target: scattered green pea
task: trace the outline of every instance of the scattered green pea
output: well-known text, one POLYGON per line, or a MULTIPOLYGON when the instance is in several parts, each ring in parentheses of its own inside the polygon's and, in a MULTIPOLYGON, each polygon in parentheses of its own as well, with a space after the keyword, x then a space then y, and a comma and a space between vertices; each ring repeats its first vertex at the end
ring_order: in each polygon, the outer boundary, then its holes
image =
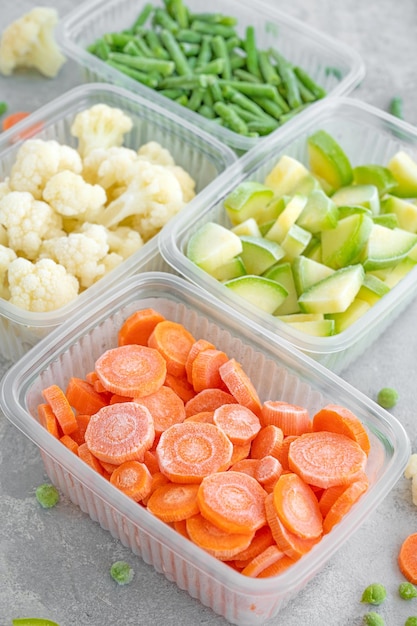
POLYGON ((381 604, 386 598, 386 589, 382 584, 378 583, 373 583, 367 587, 364 591, 362 595, 361 602, 370 604, 377 605, 381 604))
POLYGON ((417 626, 417 616, 411 616, 406 619, 404 626, 417 626))
POLYGON ((388 409, 394 407, 398 400, 399 396, 398 392, 394 389, 390 387, 384 387, 378 392, 377 397, 377 401, 383 408, 388 409))
POLYGON ((364 624, 367 626, 384 626, 385 622, 382 616, 375 612, 370 612, 364 615, 364 624))
POLYGON ((37 500, 42 507, 46 509, 54 507, 58 503, 60 498, 59 493, 55 486, 47 483, 38 486, 35 493, 37 500))
POLYGON ((408 600, 417 597, 417 589, 412 583, 408 582, 404 582, 399 585, 399 594, 401 598, 408 600))
POLYGON ((120 585, 129 584, 133 579, 134 575, 134 571, 132 567, 128 563, 124 561, 116 561, 111 565, 110 572, 111 577, 120 585))

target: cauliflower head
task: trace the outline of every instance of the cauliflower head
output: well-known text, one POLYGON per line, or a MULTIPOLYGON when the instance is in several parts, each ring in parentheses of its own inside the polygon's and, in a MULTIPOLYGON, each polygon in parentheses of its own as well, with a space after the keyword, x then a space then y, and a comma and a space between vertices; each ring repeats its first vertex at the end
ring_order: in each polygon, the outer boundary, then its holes
POLYGON ((130 131, 133 126, 133 121, 121 109, 107 105, 103 103, 99 103, 78 113, 75 118, 71 127, 71 134, 78 139, 78 152, 84 158, 88 153, 97 148, 107 149, 116 146, 121 146, 123 142, 125 134, 130 131))
POLYGON ((0 297, 7 299, 9 299, 10 295, 8 284, 8 270, 10 263, 16 259, 17 257, 16 253, 10 248, 4 245, 0 245, 0 297))
POLYGON ((43 243, 40 253, 40 257, 52 259, 64 267, 66 271, 77 279, 82 288, 88 288, 106 273, 107 269, 103 262, 109 250, 107 230, 104 226, 95 224, 89 224, 85 223, 80 232, 73 232, 68 235, 63 237, 51 238, 43 243))
POLYGON ((166 166, 171 166, 175 165, 174 159, 168 149, 165 148, 155 141, 150 141, 140 147, 137 152, 139 158, 146 160, 152 163, 161 165, 166 166))
POLYGON ((56 76, 66 59, 62 54, 55 40, 54 31, 59 18, 56 9, 46 7, 36 7, 9 25, 3 32, 0 43, 0 72, 4 75, 10 75, 18 68, 34 68, 46 77, 52 78, 56 76))
POLYGON ((7 230, 8 246, 16 252, 30 260, 34 260, 38 254, 43 240, 59 233, 62 226, 61 217, 55 213, 49 205, 42 201, 35 200, 29 192, 20 192, 14 191, 6 195, 0 202, 0 224, 7 230))
POLYGON ((126 259, 141 248, 144 244, 142 237, 138 232, 127 226, 121 226, 117 228, 108 230, 108 240, 110 253, 114 253, 120 256, 122 260, 126 259))
POLYGON ((77 174, 68 170, 64 170, 52 176, 46 184, 43 193, 43 199, 59 214, 66 217, 79 217, 87 213, 93 214, 101 208, 106 202, 106 191, 98 184, 92 185, 86 182, 81 175, 77 174))
POLYGON ((79 284, 76 278, 67 272, 65 268, 51 259, 41 259, 34 263, 22 257, 18 257, 9 264, 8 277, 11 303, 25 310, 35 312, 45 312, 55 310, 69 303, 77 297, 79 290, 79 284))
POLYGON ((111 200, 120 195, 126 188, 132 177, 132 166, 138 159, 137 153, 133 150, 122 146, 114 146, 107 149, 98 148, 91 151, 83 160, 83 170, 82 174, 84 179, 91 184, 98 184, 106 190, 108 200, 111 200))
POLYGON ((36 200, 41 200, 43 191, 46 184, 51 177, 62 170, 69 170, 77 174, 81 173, 82 169, 82 161, 80 156, 77 151, 69 146, 63 145, 54 140, 30 139, 22 143, 17 153, 16 158, 12 167, 9 182, 9 187, 14 191, 26 191, 31 193, 36 200))

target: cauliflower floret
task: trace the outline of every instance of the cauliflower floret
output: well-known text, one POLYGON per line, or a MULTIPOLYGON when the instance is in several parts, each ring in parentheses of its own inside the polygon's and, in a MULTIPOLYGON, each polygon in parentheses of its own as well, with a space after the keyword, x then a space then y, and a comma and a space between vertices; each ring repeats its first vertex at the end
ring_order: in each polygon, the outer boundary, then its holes
POLYGON ((82 227, 80 232, 72 232, 68 236, 55 238, 45 241, 41 249, 40 254, 40 258, 50 258, 65 267, 66 271, 77 278, 82 288, 88 288, 106 273, 106 267, 103 262, 109 250, 109 245, 107 241, 107 230, 104 226, 86 223, 82 227))
POLYGON ((0 245, 0 297, 7 299, 10 297, 10 292, 8 286, 8 279, 7 274, 10 263, 17 258, 16 252, 10 248, 4 245, 0 245))
POLYGON ((191 201, 195 196, 195 180, 191 177, 189 173, 180 166, 175 165, 169 168, 171 172, 175 175, 181 187, 183 195, 184 202, 187 203, 191 201))
POLYGON ((184 206, 183 196, 180 184, 174 174, 164 167, 144 161, 142 163, 138 163, 133 177, 125 192, 107 206, 104 210, 101 221, 106 227, 110 228, 118 224, 127 218, 134 216, 134 229, 140 233, 145 242, 160 230, 167 222, 173 216, 184 206))
POLYGON ((137 154, 134 150, 121 146, 104 149, 95 149, 88 154, 83 162, 83 176, 85 180, 91 184, 98 184, 106 190, 107 200, 111 201, 117 197, 124 191, 132 178, 132 165, 139 159, 137 154))
POLYGON ((13 250, 33 261, 37 256, 43 240, 55 235, 59 232, 62 226, 62 220, 46 202, 35 200, 29 192, 22 192, 14 191, 6 195, 0 202, 0 224, 4 226, 7 232, 8 244, 13 250))
POLYGON ((41 259, 34 263, 22 257, 19 257, 10 263, 8 273, 10 296, 10 302, 15 305, 28 311, 39 312, 45 312, 55 310, 69 303, 77 297, 79 290, 79 284, 76 278, 67 272, 63 266, 56 263, 51 259, 41 259))
POLYGON ((82 169, 82 161, 80 156, 77 151, 69 146, 63 145, 54 140, 31 139, 24 142, 17 153, 16 158, 11 170, 9 186, 14 191, 26 191, 32 193, 36 200, 41 200, 44 187, 50 178, 57 173, 63 170, 69 170, 77 174, 81 173, 82 169))
POLYGON ((130 131, 133 125, 131 118, 126 115, 121 109, 109 106, 105 104, 99 103, 77 114, 71 127, 71 131, 72 135, 78 138, 78 152, 84 158, 88 153, 97 148, 109 148, 122 145, 126 133, 130 131))
POLYGON ((117 253, 123 260, 126 259, 141 248, 144 244, 141 235, 136 231, 131 228, 125 226, 121 226, 115 229, 108 230, 108 240, 110 253, 117 253))
POLYGON ((54 30, 58 20, 58 15, 55 9, 47 7, 36 7, 12 23, 5 29, 2 35, 0 45, 0 72, 5 75, 11 75, 18 67, 34 68, 44 75, 50 78, 55 77, 66 59, 60 51, 54 36, 54 30))
POLYGON ((91 185, 84 181, 83 177, 68 170, 64 170, 52 176, 45 186, 43 193, 43 197, 58 214, 67 217, 79 217, 87 212, 95 213, 106 203, 106 191, 99 185, 91 185))
POLYGON ((171 166, 175 165, 174 159, 168 149, 161 146, 158 142, 154 141, 150 141, 139 148, 137 152, 139 158, 146 160, 154 164, 162 165, 167 166, 171 166))
POLYGON ((11 191, 9 184, 9 180, 8 178, 1 182, 0 183, 0 200, 11 191))

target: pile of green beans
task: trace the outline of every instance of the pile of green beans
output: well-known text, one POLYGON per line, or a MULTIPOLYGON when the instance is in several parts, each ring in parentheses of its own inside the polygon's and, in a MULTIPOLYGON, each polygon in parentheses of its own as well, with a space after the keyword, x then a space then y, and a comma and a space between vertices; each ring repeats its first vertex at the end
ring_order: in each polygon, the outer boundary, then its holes
POLYGON ((310 104, 324 97, 326 93, 303 68, 293 65, 275 49, 261 50, 257 44, 254 26, 246 27, 243 38, 237 33, 237 18, 219 13, 192 13, 182 0, 163 0, 163 7, 156 7, 150 3, 145 4, 131 28, 118 32, 107 33, 88 47, 88 51, 101 59, 110 66, 193 111, 241 135, 255 137, 267 135, 310 104))

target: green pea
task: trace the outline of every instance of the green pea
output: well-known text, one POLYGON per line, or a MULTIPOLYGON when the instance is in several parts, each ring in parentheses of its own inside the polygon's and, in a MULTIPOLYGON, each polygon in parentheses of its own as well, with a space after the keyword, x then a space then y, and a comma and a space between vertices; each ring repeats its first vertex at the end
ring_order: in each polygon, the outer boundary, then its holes
POLYGON ((411 616, 406 619, 404 626, 417 626, 417 616, 411 616))
POLYGON ((377 605, 381 604, 386 598, 386 591, 385 587, 381 584, 377 583, 373 583, 367 587, 364 591, 362 595, 361 602, 370 604, 377 605))
POLYGON ((399 594, 401 598, 408 600, 417 597, 417 589, 412 583, 408 582, 404 582, 399 585, 399 594))
POLYGON ((377 400, 378 404, 384 408, 389 409, 394 407, 398 400, 399 396, 398 392, 394 389, 390 387, 384 387, 378 392, 377 396, 377 400))
POLYGON ((366 624, 366 626, 384 626, 385 622, 382 616, 375 612, 370 612, 364 615, 364 624, 366 624))
POLYGON ((47 483, 38 486, 35 493, 37 500, 42 507, 46 509, 54 507, 58 503, 60 498, 59 493, 55 486, 47 483))
POLYGON ((133 579, 134 575, 134 571, 132 567, 128 563, 124 561, 116 561, 111 565, 110 572, 111 577, 120 585, 129 584, 133 579))

